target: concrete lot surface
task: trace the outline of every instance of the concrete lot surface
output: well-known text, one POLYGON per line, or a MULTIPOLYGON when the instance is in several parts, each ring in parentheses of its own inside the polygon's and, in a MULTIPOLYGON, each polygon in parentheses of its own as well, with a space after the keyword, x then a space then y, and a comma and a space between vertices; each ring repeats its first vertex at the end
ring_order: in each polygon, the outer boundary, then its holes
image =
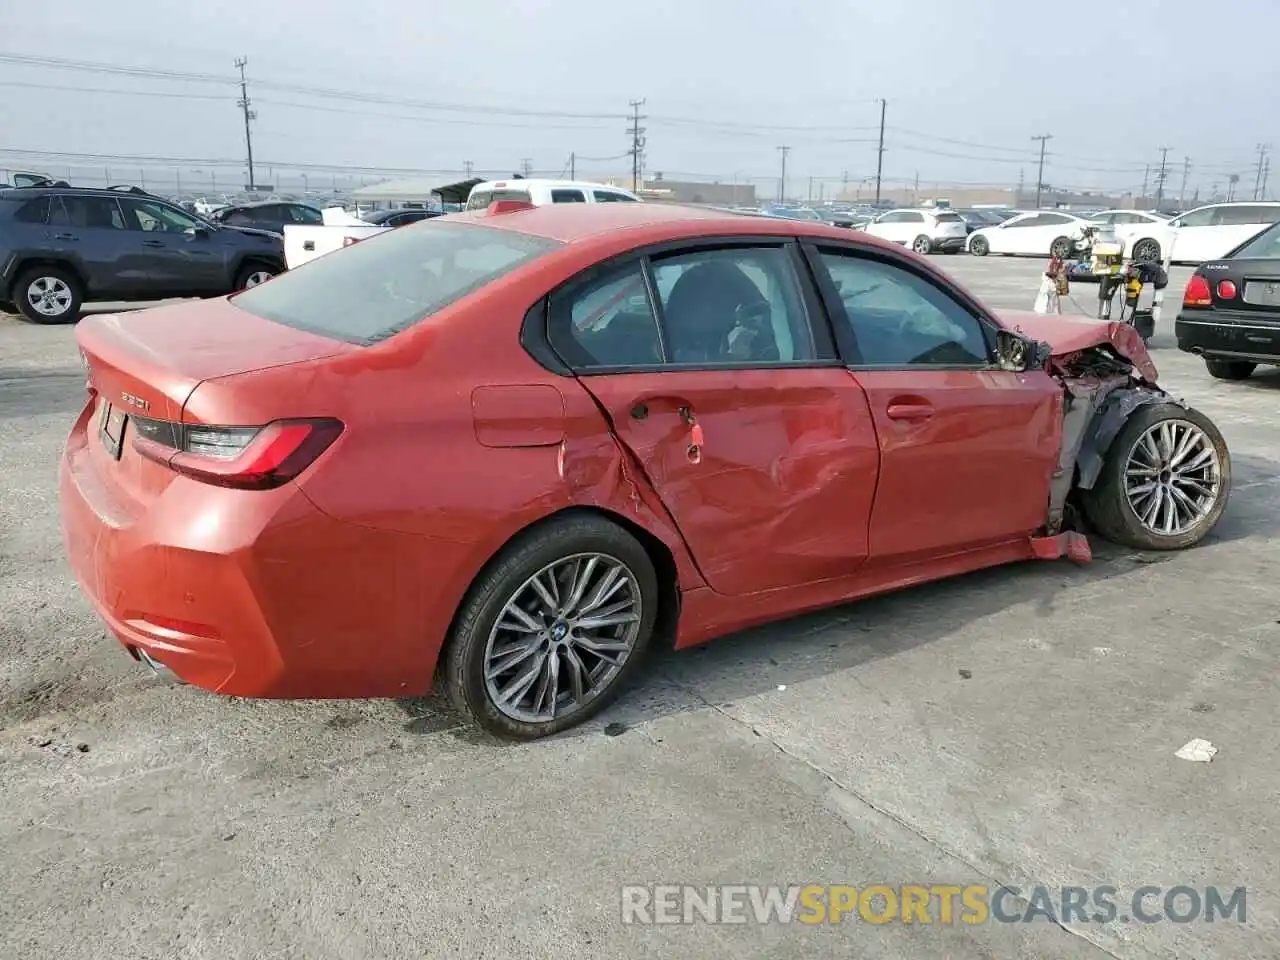
MULTIPOLYGON (((1139 556, 1096 542, 1093 564, 1036 563, 996 570, 775 625, 652 661, 640 686, 588 727, 533 746, 510 746, 480 738, 437 702, 240 702, 160 682, 126 656, 89 611, 61 559, 54 477, 59 447, 84 394, 70 328, 44 328, 0 318, 0 958, 31 960, 234 958, 805 958, 1280 957, 1280 749, 1274 734, 1280 642, 1279 372, 1261 372, 1246 383, 1219 383, 1173 345, 1171 317, 1158 330, 1154 356, 1168 386, 1217 419, 1233 451, 1235 490, 1220 530, 1202 547, 1179 555, 1139 556), (1121 905, 1140 886, 1247 887, 1247 922, 1055 923, 623 926, 618 888, 627 883, 1048 885, 1119 888, 1121 905), (1173 752, 1195 737, 1219 747, 1214 763, 1183 762, 1173 752)), ((1031 308, 1041 262, 940 256, 934 260, 995 306, 1031 308)), ((1078 285, 1072 295, 1091 310, 1092 289, 1078 285)), ((1188 272, 1177 270, 1170 291, 1176 301, 1188 272)))

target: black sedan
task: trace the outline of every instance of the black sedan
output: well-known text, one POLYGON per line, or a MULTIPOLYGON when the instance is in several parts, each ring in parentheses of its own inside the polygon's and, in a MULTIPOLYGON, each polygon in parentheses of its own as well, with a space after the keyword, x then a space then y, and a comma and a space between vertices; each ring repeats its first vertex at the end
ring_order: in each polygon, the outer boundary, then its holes
POLYGON ((320 225, 324 223, 321 211, 309 205, 290 201, 264 201, 239 204, 217 210, 210 217, 217 222, 233 226, 257 228, 282 234, 285 225, 320 225))
POLYGON ((378 211, 364 216, 364 220, 372 224, 393 227, 402 226, 445 215, 443 210, 410 209, 399 209, 395 210, 378 211))
POLYGON ((1209 374, 1223 380, 1243 380, 1250 376, 1259 364, 1280 365, 1280 222, 1267 228, 1222 258, 1205 262, 1198 267, 1188 283, 1175 327, 1179 349, 1204 357, 1209 374))

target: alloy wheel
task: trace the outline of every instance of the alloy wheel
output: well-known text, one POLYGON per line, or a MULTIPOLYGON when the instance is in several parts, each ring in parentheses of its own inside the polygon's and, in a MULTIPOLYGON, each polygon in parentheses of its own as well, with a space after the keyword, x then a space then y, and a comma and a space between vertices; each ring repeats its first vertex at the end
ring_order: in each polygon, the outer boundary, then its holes
POLYGON ((267 271, 256 271, 248 274, 244 285, 246 289, 254 287, 271 279, 273 274, 267 271))
POLYGON ((636 576, 624 562, 601 553, 584 553, 560 559, 546 566, 522 583, 504 605, 487 639, 484 658, 486 692, 494 707, 506 716, 525 723, 552 722, 576 712, 607 690, 635 649, 642 618, 642 596, 636 576))
POLYGON ((70 310, 73 300, 73 293, 66 282, 57 277, 41 276, 31 281, 26 290, 27 301, 34 310, 43 316, 54 318, 62 316, 70 310))
POLYGON ((1154 424, 1141 434, 1129 452, 1124 469, 1124 490, 1130 507, 1140 523, 1151 533, 1164 537, 1180 536, 1193 529, 1209 516, 1222 493, 1221 466, 1217 450, 1209 436, 1199 427, 1187 420, 1169 419, 1154 424))

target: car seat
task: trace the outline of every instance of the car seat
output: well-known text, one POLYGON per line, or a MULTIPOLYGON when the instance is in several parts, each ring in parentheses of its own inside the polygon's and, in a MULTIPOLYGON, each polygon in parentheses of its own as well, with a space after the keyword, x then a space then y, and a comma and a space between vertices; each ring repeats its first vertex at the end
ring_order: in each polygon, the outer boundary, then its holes
POLYGON ((739 323, 739 308, 764 302, 760 290, 738 265, 722 259, 710 259, 689 268, 676 281, 664 306, 669 353, 673 362, 723 362, 742 359, 757 360, 778 359, 776 338, 770 326, 755 329, 751 356, 747 358, 731 356, 728 351, 729 335, 739 323))

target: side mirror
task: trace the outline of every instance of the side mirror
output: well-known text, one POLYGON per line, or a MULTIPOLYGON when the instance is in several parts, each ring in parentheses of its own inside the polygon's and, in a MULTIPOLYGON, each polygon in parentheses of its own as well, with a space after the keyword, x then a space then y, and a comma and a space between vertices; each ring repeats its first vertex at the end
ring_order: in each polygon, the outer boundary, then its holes
POLYGON ((204 226, 196 226, 189 228, 186 232, 195 239, 207 240, 211 235, 210 229, 204 226))
POLYGON ((1033 340, 1019 332, 1001 329, 996 334, 996 356, 998 366, 1002 369, 1017 372, 1044 368, 1050 359, 1052 350, 1047 342, 1033 340))

